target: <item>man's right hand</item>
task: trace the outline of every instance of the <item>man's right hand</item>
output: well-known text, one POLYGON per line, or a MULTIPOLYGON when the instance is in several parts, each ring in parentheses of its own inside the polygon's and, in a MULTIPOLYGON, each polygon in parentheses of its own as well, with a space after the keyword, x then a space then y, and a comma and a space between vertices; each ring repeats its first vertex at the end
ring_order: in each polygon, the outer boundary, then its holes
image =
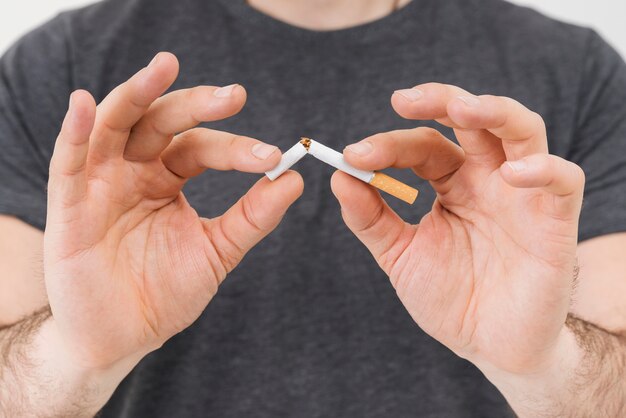
POLYGON ((55 148, 50 168, 48 217, 44 240, 44 274, 55 331, 66 353, 82 368, 103 370, 132 359, 139 359, 191 324, 202 312, 227 274, 237 265, 247 251, 277 226, 287 209, 302 194, 303 182, 298 173, 290 172, 273 182, 263 178, 222 216, 212 219, 200 218, 180 191, 187 180, 208 168, 261 173, 275 167, 281 155, 278 149, 254 139, 206 129, 193 129, 197 124, 222 119, 236 114, 245 104, 246 90, 237 85, 222 88, 204 87, 175 91, 161 97, 178 76, 178 62, 172 54, 160 53, 154 61, 108 95, 97 108, 92 96, 83 91, 75 92, 55 148))

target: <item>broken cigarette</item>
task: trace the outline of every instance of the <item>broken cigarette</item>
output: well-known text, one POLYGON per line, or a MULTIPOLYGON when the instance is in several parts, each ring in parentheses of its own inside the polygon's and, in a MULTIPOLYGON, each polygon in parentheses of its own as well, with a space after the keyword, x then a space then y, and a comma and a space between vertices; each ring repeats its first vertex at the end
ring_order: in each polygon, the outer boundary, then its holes
POLYGON ((302 138, 303 145, 308 146, 309 154, 326 163, 344 172, 389 194, 412 205, 416 199, 419 191, 383 173, 372 171, 367 171, 358 169, 352 166, 345 161, 342 154, 318 142, 308 138, 302 138))
POLYGON ((352 166, 345 161, 342 154, 316 141, 309 138, 303 138, 283 155, 280 162, 277 167, 265 173, 270 180, 274 180, 305 156, 308 153, 318 159, 344 172, 389 194, 412 205, 416 199, 419 191, 383 173, 372 171, 367 171, 358 169, 352 166))
POLYGON ((290 168, 306 155, 307 155, 308 151, 306 147, 300 142, 296 143, 296 144, 283 154, 279 163, 275 168, 265 173, 268 178, 272 181, 276 179, 290 168))

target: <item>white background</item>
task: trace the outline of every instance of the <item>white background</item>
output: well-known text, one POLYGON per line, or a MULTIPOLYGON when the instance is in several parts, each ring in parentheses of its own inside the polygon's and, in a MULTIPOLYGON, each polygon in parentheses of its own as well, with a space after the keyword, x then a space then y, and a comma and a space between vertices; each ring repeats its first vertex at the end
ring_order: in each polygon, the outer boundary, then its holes
MULTIPOLYGON (((626 0, 512 0, 516 3, 529 5, 557 18, 575 23, 593 27, 597 30, 617 48, 626 58, 626 0)), ((84 0, 26 0, 10 1, 5 0, 0 8, 0 54, 21 35, 36 26, 63 10, 88 4, 92 2, 84 0)), ((197 0, 201 1, 213 1, 211 0, 197 0)))

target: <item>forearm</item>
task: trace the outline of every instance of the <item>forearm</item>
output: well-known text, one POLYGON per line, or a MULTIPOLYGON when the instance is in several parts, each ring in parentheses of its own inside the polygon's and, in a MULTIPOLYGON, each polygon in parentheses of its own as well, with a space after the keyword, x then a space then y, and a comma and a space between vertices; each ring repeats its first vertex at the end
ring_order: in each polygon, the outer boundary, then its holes
POLYGON ((121 365, 109 370, 89 370, 79 367, 67 353, 56 330, 54 321, 48 308, 12 326, 0 329, 0 416, 20 416, 25 415, 41 417, 92 417, 102 408, 130 367, 121 365))
POLYGON ((570 315, 567 320, 552 368, 538 375, 516 376, 506 376, 498 373, 486 374, 502 392, 518 415, 522 417, 578 417, 601 416, 611 417, 626 416, 626 380, 624 376, 626 372, 626 336, 613 333, 570 315))

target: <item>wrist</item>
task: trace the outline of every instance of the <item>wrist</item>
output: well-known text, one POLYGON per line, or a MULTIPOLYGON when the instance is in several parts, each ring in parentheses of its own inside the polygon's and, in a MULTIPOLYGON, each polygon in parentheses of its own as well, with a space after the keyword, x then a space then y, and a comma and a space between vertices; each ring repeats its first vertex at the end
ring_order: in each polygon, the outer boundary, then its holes
POLYGON ((29 358, 32 364, 38 369, 36 373, 39 387, 34 387, 30 394, 34 404, 47 403, 53 410, 66 411, 68 407, 79 407, 81 412, 76 415, 85 416, 93 416, 109 399, 119 384, 138 362, 141 357, 134 359, 125 359, 106 368, 90 367, 77 361, 68 348, 59 331, 54 318, 50 317, 42 324, 33 338, 29 358), (80 398, 80 406, 75 402, 80 398))
POLYGON ((525 373, 512 373, 494 368, 487 365, 477 365, 487 378, 496 386, 507 400, 518 416, 527 417, 555 416, 555 412, 559 411, 572 395, 572 391, 576 384, 577 371, 583 361, 584 353, 572 331, 564 325, 552 349, 546 355, 546 359, 541 368, 525 373))

